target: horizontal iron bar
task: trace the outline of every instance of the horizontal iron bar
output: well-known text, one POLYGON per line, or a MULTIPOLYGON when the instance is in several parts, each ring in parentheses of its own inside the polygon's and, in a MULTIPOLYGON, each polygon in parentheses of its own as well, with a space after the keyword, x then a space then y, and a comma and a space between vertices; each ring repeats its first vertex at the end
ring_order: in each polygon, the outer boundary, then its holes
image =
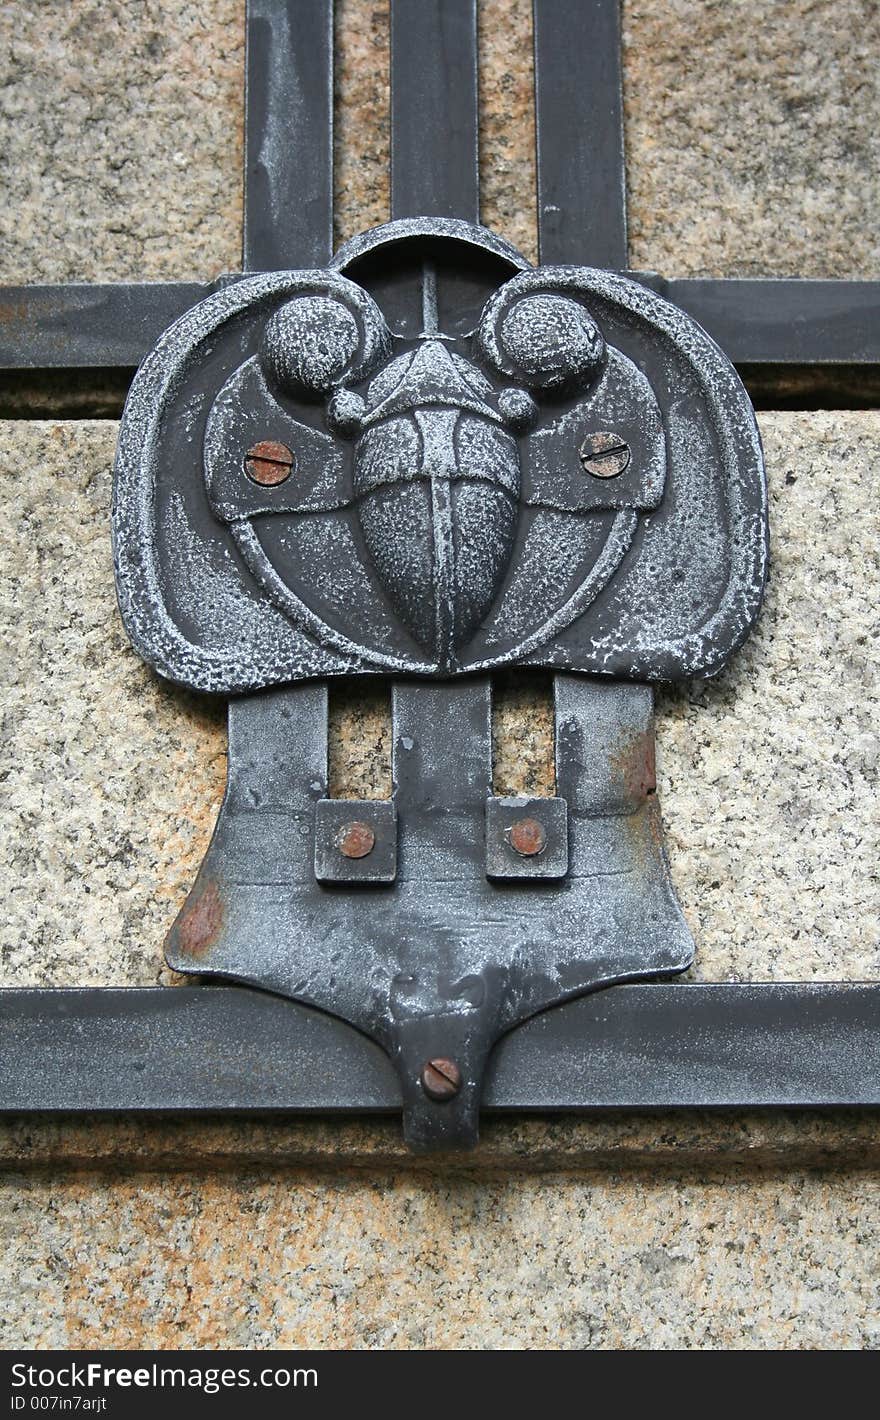
POLYGON ((794 364, 875 364, 880 362, 880 281, 753 278, 720 279, 674 278, 662 280, 657 288, 670 302, 681 307, 706 329, 734 363, 794 364))
MULTIPOLYGON (((736 364, 811 365, 880 365, 880 281, 829 281, 790 279, 668 279, 648 273, 625 273, 651 287, 695 317, 736 364)), ((171 322, 216 287, 189 283, 106 284, 102 285, 12 286, 0 288, 0 370, 91 369, 135 368, 171 322)))
MULTIPOLYGON (((874 1106, 880 1104, 880 985, 854 983, 620 985, 547 1011, 505 1037, 493 1052, 484 1098, 487 1109, 572 1111, 606 1108, 874 1106)), ((240 1110, 368 1113, 400 1110, 400 1089, 382 1048, 340 1020, 310 1008, 245 988, 200 986, 188 988, 0 990, 0 1111, 7 1113, 91 1111, 223 1112, 240 1110)))
POLYGON ((0 370, 41 369, 135 369, 170 324, 210 293, 213 286, 194 283, 159 283, 30 285, 0 287, 0 370))

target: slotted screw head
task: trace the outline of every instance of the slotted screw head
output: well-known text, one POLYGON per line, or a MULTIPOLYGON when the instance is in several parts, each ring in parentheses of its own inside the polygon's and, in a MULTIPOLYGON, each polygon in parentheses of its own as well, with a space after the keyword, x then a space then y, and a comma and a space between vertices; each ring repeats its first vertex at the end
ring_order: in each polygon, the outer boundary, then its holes
POLYGON ((631 456, 629 446, 621 436, 611 432, 597 432, 586 436, 581 445, 579 455, 584 469, 592 475, 602 479, 615 477, 623 473, 629 465, 631 456))
POLYGON ((462 1082, 461 1071, 454 1061, 447 1058, 437 1057, 426 1062, 421 1073, 421 1082, 424 1092, 432 1099, 439 1102, 450 1100, 459 1092, 462 1082))
POLYGON ((245 472, 252 481, 262 486, 276 486, 286 481, 293 469, 294 459, 291 451, 285 444, 267 439, 256 444, 245 455, 245 472))

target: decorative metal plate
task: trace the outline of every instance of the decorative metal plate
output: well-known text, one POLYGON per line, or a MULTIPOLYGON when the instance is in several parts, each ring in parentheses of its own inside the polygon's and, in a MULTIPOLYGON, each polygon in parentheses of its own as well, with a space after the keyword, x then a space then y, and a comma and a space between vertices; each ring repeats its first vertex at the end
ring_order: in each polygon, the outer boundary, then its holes
POLYGON ((715 672, 741 642, 758 613, 766 571, 766 501, 760 445, 749 401, 725 356, 686 315, 641 286, 615 275, 571 265, 531 269, 518 253, 482 228, 442 219, 390 223, 343 248, 329 269, 248 277, 205 300, 169 329, 136 376, 123 419, 117 460, 114 535, 119 605, 135 647, 161 673, 198 690, 265 692, 232 700, 228 792, 208 855, 166 947, 174 968, 249 982, 338 1014, 382 1043, 400 1072, 406 1133, 416 1148, 474 1142, 486 1057, 499 1035, 549 1005, 617 981, 676 974, 691 962, 694 947, 668 880, 653 770, 652 681, 715 672), (519 803, 492 797, 490 670, 515 663, 555 669, 557 798, 519 803), (327 800, 325 684, 296 684, 344 674, 392 674, 394 801, 340 805, 327 800))
POLYGON ((173 325, 139 369, 126 406, 117 459, 114 528, 119 605, 135 647, 162 674, 196 689, 233 693, 318 676, 371 672, 443 677, 522 663, 651 681, 715 672, 744 638, 758 613, 766 571, 766 505, 760 445, 748 398, 726 357, 689 317, 641 285, 609 273, 569 266, 530 269, 516 251, 478 227, 437 219, 390 223, 341 250, 331 270, 276 273, 245 278, 199 304, 173 325))

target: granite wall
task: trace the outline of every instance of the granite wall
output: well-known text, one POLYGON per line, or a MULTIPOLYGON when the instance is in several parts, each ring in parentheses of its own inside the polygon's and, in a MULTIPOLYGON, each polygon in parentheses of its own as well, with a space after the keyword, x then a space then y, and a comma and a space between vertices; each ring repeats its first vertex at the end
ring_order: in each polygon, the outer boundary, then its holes
MULTIPOLYGON (((849 1347, 877 1345, 880 1127, 869 1117, 675 1117, 491 1122, 474 1158, 414 1166, 390 1123, 8 1121, 0 1125, 0 1345, 142 1346, 849 1347)), ((868 495, 880 446, 877 411, 762 412, 772 504, 773 572, 761 628, 722 678, 661 695, 658 726, 660 789, 675 880, 699 946, 693 976, 703 980, 877 978, 880 913, 876 803, 878 508, 868 495)), ((159 685, 131 652, 115 613, 107 525, 114 423, 10 420, 0 426, 0 600, 3 722, 0 833, 6 888, 0 947, 0 985, 169 983, 160 943, 207 844, 226 769, 222 707, 159 685)), ((675 273, 878 276, 877 8, 866 0, 801 0, 785 5, 634 1, 623 8, 632 264, 675 273)), ((0 280, 208 278, 239 263, 243 6, 236 0, 47 0, 5 6, 0 280)), ((534 253, 530 13, 524 0, 481 0, 483 218, 534 253)), ((387 5, 347 0, 339 6, 337 216, 340 239, 387 216, 387 5)), ((546 787, 550 740, 544 686, 517 679, 505 686, 497 730, 496 779, 502 788, 546 787)), ((379 793, 388 769, 387 725, 381 701, 342 691, 335 696, 332 749, 335 792, 379 793)))

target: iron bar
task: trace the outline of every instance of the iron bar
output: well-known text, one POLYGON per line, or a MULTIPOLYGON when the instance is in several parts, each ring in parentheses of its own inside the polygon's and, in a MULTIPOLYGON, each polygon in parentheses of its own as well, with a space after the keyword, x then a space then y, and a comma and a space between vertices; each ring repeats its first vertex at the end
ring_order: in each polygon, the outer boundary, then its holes
MULTIPOLYGON (((485 1102, 488 1109, 577 1111, 610 1108, 747 1107, 847 1107, 880 1105, 880 986, 867 984, 738 983, 617 986, 543 1013, 501 1040, 490 1061, 485 1102)), ((241 1110, 373 1112, 400 1110, 400 1089, 391 1063, 377 1044, 340 1020, 311 1008, 245 988, 199 986, 190 988, 11 990, 0 991, 0 1109, 3 1113, 70 1111, 161 1111, 190 1113, 241 1110)))
MULTIPOLYGON (((880 281, 781 279, 670 279, 639 272, 628 274, 657 290, 698 321, 736 364, 790 365, 799 367, 834 365, 880 366, 880 281)), ((41 285, 0 287, 0 370, 135 368, 163 331, 175 319, 215 288, 191 283, 112 284, 108 285, 41 285)))
POLYGON ((30 285, 0 287, 0 370, 96 370, 126 368, 133 370, 174 320, 211 292, 211 287, 194 283, 162 283, 30 285))
POLYGON ((416 216, 453 217, 476 221, 479 213, 476 0, 391 0, 391 206, 393 218, 416 216))
POLYGON ((681 307, 707 330, 734 363, 793 364, 877 364, 880 360, 880 281, 854 280, 764 279, 672 279, 659 282, 659 292, 681 307))
POLYGON ((245 271, 276 270, 326 265, 333 243, 333 0, 248 0, 247 11, 243 265, 245 271))
POLYGON ((619 269, 627 267, 626 194, 620 46, 619 0, 534 0, 534 36, 539 248, 542 264, 567 262, 619 269))

